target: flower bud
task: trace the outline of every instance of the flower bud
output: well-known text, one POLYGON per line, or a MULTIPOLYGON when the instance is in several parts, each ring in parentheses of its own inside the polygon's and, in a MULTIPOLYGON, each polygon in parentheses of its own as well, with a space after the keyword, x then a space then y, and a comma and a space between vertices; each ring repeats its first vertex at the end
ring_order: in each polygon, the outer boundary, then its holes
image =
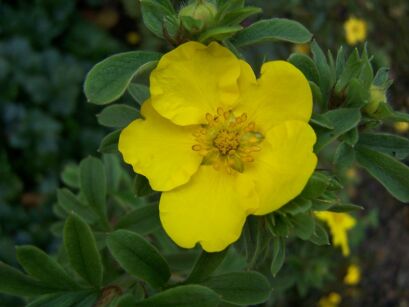
POLYGON ((374 85, 371 85, 370 89, 370 93, 369 102, 365 107, 364 110, 365 110, 367 114, 373 114, 377 111, 379 106, 382 103, 386 103, 387 101, 385 88, 374 85))
POLYGON ((217 9, 215 5, 204 0, 197 0, 196 2, 188 5, 182 8, 179 13, 179 16, 187 16, 192 18, 196 20, 199 20, 203 22, 205 26, 209 26, 213 22, 217 12, 217 9))

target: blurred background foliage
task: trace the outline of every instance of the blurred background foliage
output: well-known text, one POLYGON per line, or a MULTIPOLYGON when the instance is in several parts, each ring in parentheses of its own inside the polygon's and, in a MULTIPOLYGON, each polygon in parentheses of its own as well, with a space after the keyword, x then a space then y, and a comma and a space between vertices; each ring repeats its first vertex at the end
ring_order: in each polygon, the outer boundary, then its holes
MULTIPOLYGON (((137 0, 64 0, 0 1, 0 260, 15 265, 15 245, 32 244, 50 252, 56 251, 60 239, 51 235, 50 226, 58 219, 52 209, 57 188, 61 183, 60 174, 66 165, 71 165, 87 155, 95 152, 103 135, 107 132, 98 125, 95 115, 99 109, 85 101, 82 86, 87 71, 97 62, 114 53, 135 49, 166 51, 169 47, 149 33, 142 23, 137 0)), ((380 186, 352 169, 346 175, 349 183, 345 190, 355 202, 364 205, 366 209, 358 225, 351 234, 352 258, 348 260, 332 249, 315 248, 296 240, 288 249, 288 263, 275 281, 277 287, 287 288, 294 295, 276 296, 277 304, 281 306, 313 306, 318 302, 323 306, 336 306, 337 297, 330 296, 333 291, 341 293, 344 306, 408 306, 409 263, 404 259, 409 251, 409 211, 386 194, 380 186), (350 263, 358 263, 363 273, 359 287, 343 284, 342 279, 350 263), (304 280, 290 280, 292 275, 303 276, 304 280), (303 274, 293 274, 297 269, 303 274)), ((263 17, 284 17, 300 21, 312 32, 323 49, 337 50, 341 44, 347 45, 343 24, 352 16, 360 18, 367 24, 369 53, 374 55, 374 68, 390 66, 394 84, 388 93, 389 102, 398 110, 407 111, 409 107, 409 3, 404 0, 389 1, 385 0, 359 1, 337 0, 276 0, 272 1, 252 0, 247 4, 263 7, 263 17)), ((247 55, 256 69, 265 59, 286 58, 291 51, 309 52, 308 46, 266 43, 247 51, 247 55)), ((0 306, 17 306, 17 299, 0 296, 0 306)), ((385 128, 407 135, 409 126, 403 124, 385 128)), ((126 95, 124 102, 133 104, 132 98, 126 95)), ((176 7, 181 6, 180 1, 174 1, 176 7)))

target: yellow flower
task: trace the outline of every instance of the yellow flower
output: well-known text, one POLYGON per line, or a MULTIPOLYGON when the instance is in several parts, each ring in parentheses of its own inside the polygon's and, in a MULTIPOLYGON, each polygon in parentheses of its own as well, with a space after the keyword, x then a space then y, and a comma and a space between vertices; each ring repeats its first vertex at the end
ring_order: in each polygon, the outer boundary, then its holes
POLYGON ((354 45, 360 42, 362 42, 366 40, 367 34, 367 25, 365 21, 354 17, 350 17, 344 24, 344 28, 347 42, 350 45, 354 45))
POLYGON ((348 285, 356 285, 360 282, 361 276, 361 272, 360 268, 356 265, 354 264, 350 264, 352 265, 349 265, 346 276, 344 278, 344 283, 348 285))
POLYGON ((338 213, 326 211, 319 212, 315 212, 316 216, 327 223, 330 229, 332 237, 333 245, 336 246, 340 246, 342 250, 343 256, 349 256, 350 252, 348 241, 348 237, 347 232, 355 226, 356 220, 350 215, 346 213, 338 213))
POLYGON ((301 53, 304 54, 308 54, 310 52, 310 48, 309 44, 295 44, 293 47, 293 52, 301 53))
POLYGON ((403 133, 401 134, 408 132, 409 130, 409 123, 407 122, 398 122, 394 123, 394 129, 399 133, 403 133))
POLYGON ((141 38, 141 37, 137 32, 133 31, 129 32, 128 32, 126 36, 127 42, 132 45, 136 45, 140 42, 141 38))
POLYGON ((221 251, 239 238, 246 217, 251 214, 263 215, 278 209, 300 193, 315 168, 317 159, 313 151, 316 135, 308 123, 312 110, 312 97, 308 82, 301 72, 291 64, 283 61, 266 62, 261 69, 261 77, 257 80, 250 66, 245 62, 236 58, 229 50, 214 42, 207 46, 194 42, 188 42, 164 55, 150 77, 150 98, 142 104, 141 113, 144 119, 137 119, 122 131, 119 141, 119 149, 125 161, 133 166, 134 171, 147 177, 154 190, 163 192, 160 201, 160 219, 167 234, 181 247, 192 248, 199 242, 207 252, 221 251))
POLYGON ((329 295, 320 299, 318 305, 320 307, 337 307, 341 302, 341 297, 338 293, 334 292, 331 292, 329 295))

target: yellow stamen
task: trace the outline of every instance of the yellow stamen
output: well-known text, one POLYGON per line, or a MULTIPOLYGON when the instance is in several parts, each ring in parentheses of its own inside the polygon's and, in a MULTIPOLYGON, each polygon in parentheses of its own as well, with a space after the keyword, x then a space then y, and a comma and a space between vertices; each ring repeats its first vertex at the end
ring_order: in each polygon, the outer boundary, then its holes
POLYGON ((222 107, 218 107, 215 115, 208 113, 205 116, 207 123, 197 130, 193 134, 198 144, 193 145, 192 149, 204 157, 202 163, 206 165, 212 165, 216 170, 220 170, 224 169, 228 174, 233 174, 236 172, 243 172, 247 163, 252 163, 255 159, 252 155, 263 149, 257 145, 262 142, 264 137, 260 132, 256 131, 256 126, 254 122, 247 122, 248 117, 246 112, 236 117, 231 110, 225 111, 222 107))

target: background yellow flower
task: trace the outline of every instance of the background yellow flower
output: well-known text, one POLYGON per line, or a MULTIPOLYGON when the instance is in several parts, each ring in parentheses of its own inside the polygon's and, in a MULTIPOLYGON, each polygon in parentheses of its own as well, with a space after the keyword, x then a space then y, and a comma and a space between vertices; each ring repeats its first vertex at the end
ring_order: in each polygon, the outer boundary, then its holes
POLYGON ((344 283, 348 285, 356 285, 360 282, 361 278, 361 271, 359 267, 355 264, 350 264, 347 270, 347 272, 344 278, 344 283))
POLYGON ((357 221, 350 215, 346 213, 338 213, 326 211, 322 211, 320 212, 315 212, 316 216, 327 223, 330 229, 332 237, 333 245, 336 246, 340 246, 344 256, 350 256, 350 249, 348 241, 348 231, 354 227, 357 221))
POLYGON ((350 45, 354 45, 360 42, 362 42, 366 40, 367 36, 367 23, 363 20, 358 18, 352 17, 351 17, 344 23, 344 27, 346 39, 348 44, 350 45))

